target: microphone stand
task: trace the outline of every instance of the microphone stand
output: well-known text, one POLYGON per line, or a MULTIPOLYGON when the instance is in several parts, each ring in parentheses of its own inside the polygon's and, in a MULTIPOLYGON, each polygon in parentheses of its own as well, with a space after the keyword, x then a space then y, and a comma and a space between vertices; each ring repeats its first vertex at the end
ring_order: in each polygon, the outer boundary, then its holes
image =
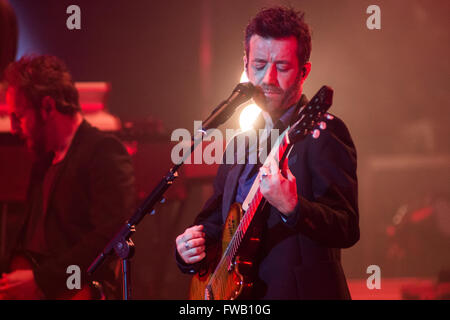
POLYGON ((133 256, 135 252, 135 247, 130 237, 135 232, 135 228, 148 212, 154 213, 154 207, 158 202, 165 203, 163 195, 172 184, 176 177, 178 177, 178 171, 188 157, 193 153, 195 149, 202 140, 208 129, 217 127, 228 119, 233 113, 237 106, 250 99, 253 94, 253 86, 249 83, 240 83, 233 91, 232 95, 226 100, 221 103, 215 108, 207 119, 203 123, 202 129, 192 138, 190 152, 184 157, 180 163, 173 166, 135 212, 131 218, 125 222, 125 223, 91 264, 87 271, 91 276, 99 266, 104 262, 105 258, 114 251, 121 260, 122 264, 123 286, 123 300, 127 300, 131 299, 131 269, 130 260, 133 256), (230 103, 230 99, 237 93, 237 98, 234 103, 230 103))

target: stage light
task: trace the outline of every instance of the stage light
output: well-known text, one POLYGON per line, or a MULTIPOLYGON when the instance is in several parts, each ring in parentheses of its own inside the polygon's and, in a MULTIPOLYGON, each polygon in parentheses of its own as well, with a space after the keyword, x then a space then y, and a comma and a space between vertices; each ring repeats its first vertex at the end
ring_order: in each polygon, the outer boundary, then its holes
POLYGON ((247 82, 249 81, 246 73, 245 70, 244 70, 242 74, 240 79, 240 83, 247 82))
MULTIPOLYGON (((239 117, 239 121, 240 127, 242 131, 246 131, 253 128, 253 124, 259 115, 261 111, 261 110, 256 104, 252 103, 243 108, 241 112, 239 117)), ((241 75, 240 79, 240 83, 247 82, 249 81, 246 73, 244 69, 241 75)))
POLYGON ((259 115, 261 111, 261 109, 255 104, 251 104, 245 107, 244 107, 240 114, 239 120, 240 126, 242 131, 246 131, 253 128, 253 124, 259 115))

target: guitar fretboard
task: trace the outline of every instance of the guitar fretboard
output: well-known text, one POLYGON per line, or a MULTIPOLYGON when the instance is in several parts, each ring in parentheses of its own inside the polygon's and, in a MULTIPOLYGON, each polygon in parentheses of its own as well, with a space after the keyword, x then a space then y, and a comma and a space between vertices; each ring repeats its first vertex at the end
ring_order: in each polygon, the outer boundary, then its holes
MULTIPOLYGON (((248 195, 252 197, 247 209, 240 222, 238 227, 221 259, 217 268, 219 268, 221 264, 225 264, 227 267, 227 271, 231 269, 233 261, 251 223, 262 201, 263 197, 260 191, 260 174, 259 172, 248 195)), ((289 144, 288 136, 289 128, 287 128, 279 138, 276 144, 267 158, 264 164, 268 163, 271 159, 275 159, 275 161, 279 162, 286 150, 289 144)))

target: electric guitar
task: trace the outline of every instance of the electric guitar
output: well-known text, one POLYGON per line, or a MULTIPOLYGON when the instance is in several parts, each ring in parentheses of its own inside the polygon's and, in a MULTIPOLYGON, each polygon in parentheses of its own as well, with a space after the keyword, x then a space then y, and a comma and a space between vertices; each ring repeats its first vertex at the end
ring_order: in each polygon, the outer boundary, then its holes
MULTIPOLYGON (((211 263, 208 270, 193 276, 190 287, 189 298, 193 300, 224 300, 245 299, 250 292, 253 285, 252 278, 252 268, 254 263, 251 259, 255 256, 259 243, 262 226, 261 222, 264 218, 261 213, 266 201, 259 190, 260 178, 259 172, 243 204, 237 203, 232 204, 225 222, 222 237, 222 248, 218 255, 221 259, 216 263, 211 263)), ((300 110, 297 121, 283 132, 279 137, 267 158, 264 164, 274 159, 279 163, 285 160, 294 144, 308 135, 315 132, 314 128, 319 124, 332 104, 333 90, 329 87, 323 86, 309 102, 309 103, 300 110)))

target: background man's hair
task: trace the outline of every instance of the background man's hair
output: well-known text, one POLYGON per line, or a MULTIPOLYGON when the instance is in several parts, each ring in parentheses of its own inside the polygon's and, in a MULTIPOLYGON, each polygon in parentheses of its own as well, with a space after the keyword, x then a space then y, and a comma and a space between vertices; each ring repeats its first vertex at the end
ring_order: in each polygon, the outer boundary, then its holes
POLYGON ((46 95, 54 99, 58 111, 64 114, 72 116, 81 110, 79 103, 79 99, 78 92, 75 86, 70 73, 64 62, 54 56, 46 55, 38 56, 24 56, 19 60, 10 64, 5 71, 5 79, 9 86, 12 86, 22 93, 36 110, 41 108, 42 100, 46 95))
POLYGON ((277 6, 274 7, 263 9, 250 21, 245 30, 245 52, 247 57, 249 57, 249 46, 250 38, 255 34, 265 38, 275 38, 275 39, 293 36, 298 40, 298 52, 297 54, 300 68, 307 62, 309 61, 311 50, 311 39, 310 28, 304 21, 304 13, 290 8, 277 6))

